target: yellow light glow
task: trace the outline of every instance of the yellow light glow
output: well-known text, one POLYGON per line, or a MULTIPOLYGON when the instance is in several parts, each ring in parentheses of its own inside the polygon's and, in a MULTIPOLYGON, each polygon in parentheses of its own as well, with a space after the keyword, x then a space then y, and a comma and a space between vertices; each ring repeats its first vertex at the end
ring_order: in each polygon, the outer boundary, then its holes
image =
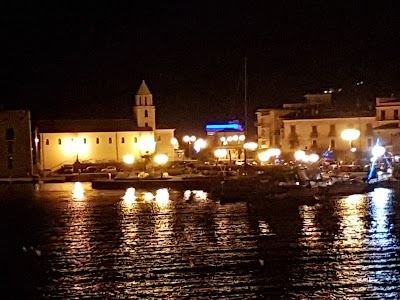
POLYGON ((83 156, 89 153, 89 148, 88 143, 83 143, 86 138, 82 137, 69 137, 71 138, 63 139, 62 142, 62 147, 65 153, 72 155, 76 155, 83 156))
POLYGON ((192 142, 196 141, 196 137, 195 136, 191 136, 190 139, 191 143, 192 142))
POLYGON ((197 148, 201 149, 206 148, 207 144, 205 140, 203 139, 199 139, 195 141, 194 146, 196 148, 197 148))
POLYGON ((309 155, 309 161, 314 163, 318 161, 319 159, 319 155, 317 154, 313 154, 309 155))
POLYGON ((133 203, 135 201, 136 197, 135 192, 136 194, 136 192, 135 188, 131 187, 126 190, 125 195, 121 198, 123 199, 125 204, 129 205, 133 203))
POLYGON ((164 189, 159 189, 156 191, 156 195, 155 198, 158 205, 166 205, 169 201, 169 192, 167 188, 162 188, 164 189))
POLYGON ((172 138, 170 142, 171 142, 172 145, 177 145, 178 144, 178 140, 176 138, 172 138))
POLYGON ((217 149, 214 151, 214 155, 218 158, 225 158, 227 156, 227 152, 228 153, 226 149, 217 149))
POLYGON ((154 199, 154 195, 150 192, 145 192, 143 196, 144 200, 149 201, 153 200, 154 199))
POLYGON ((221 137, 220 139, 223 143, 224 141, 225 143, 226 139, 225 137, 221 137))
POLYGON ((360 136, 360 131, 356 129, 345 129, 347 130, 343 130, 341 134, 341 138, 345 140, 350 142, 356 139, 360 136))
POLYGON ((305 155, 306 155, 304 151, 303 150, 299 150, 295 152, 294 155, 295 159, 298 160, 302 160, 305 155))
POLYGON ((144 154, 150 154, 154 153, 155 149, 156 143, 154 140, 154 137, 149 135, 145 135, 147 136, 142 136, 138 142, 138 147, 142 152, 144 154))
POLYGON ((265 162, 269 160, 270 159, 270 155, 269 155, 268 151, 265 151, 258 153, 258 157, 260 161, 265 162))
POLYGON ((183 138, 183 140, 186 144, 187 143, 190 141, 190 137, 187 135, 186 134, 183 138))
POLYGON ((245 135, 240 135, 239 138, 240 141, 244 141, 245 139, 245 135))
POLYGON ((156 154, 154 158, 154 162, 160 165, 163 165, 168 162, 168 155, 164 154, 156 154))
POLYGON ((271 148, 267 150, 267 151, 270 157, 271 156, 279 156, 281 154, 281 150, 277 148, 271 148))
POLYGON ((238 141, 239 139, 238 135, 235 135, 232 137, 233 141, 238 141))
POLYGON ((232 142, 233 141, 233 137, 231 136, 230 135, 227 139, 228 142, 232 142))
POLYGON ((246 143, 242 146, 246 149, 255 151, 253 150, 257 149, 258 145, 258 144, 254 142, 247 142, 249 143, 246 143))
POLYGON ((127 154, 123 156, 123 162, 127 164, 133 164, 134 162, 134 156, 130 154, 127 154))
POLYGON ((76 182, 75 181, 74 186, 72 193, 72 199, 75 200, 84 200, 85 196, 84 195, 84 190, 82 184, 80 182, 76 182))

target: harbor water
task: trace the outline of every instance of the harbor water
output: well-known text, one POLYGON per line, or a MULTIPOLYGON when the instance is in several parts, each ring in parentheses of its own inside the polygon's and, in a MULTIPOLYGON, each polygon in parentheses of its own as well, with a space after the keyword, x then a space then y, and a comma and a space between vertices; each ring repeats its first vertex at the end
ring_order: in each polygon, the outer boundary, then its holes
POLYGON ((150 190, 93 190, 89 183, 73 183, 36 185, 0 184, 1 264, 2 280, 1 299, 366 299, 400 299, 400 208, 396 191, 381 188, 369 193, 320 199, 318 203, 304 204, 300 201, 273 200, 255 205, 241 202, 237 203, 221 204, 202 191, 150 190))

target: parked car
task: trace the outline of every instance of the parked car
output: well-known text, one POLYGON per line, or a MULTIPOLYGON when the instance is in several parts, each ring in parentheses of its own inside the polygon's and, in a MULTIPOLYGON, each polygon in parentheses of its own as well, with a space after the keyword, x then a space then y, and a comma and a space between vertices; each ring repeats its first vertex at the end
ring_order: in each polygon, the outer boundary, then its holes
POLYGON ((117 170, 115 166, 108 166, 105 168, 101 169, 101 172, 116 172, 117 170))
POLYGON ((99 168, 95 166, 91 166, 87 167, 84 171, 86 173, 94 173, 99 171, 99 168))
POLYGON ((66 174, 70 174, 74 173, 74 169, 73 166, 63 166, 62 171, 62 173, 66 174))

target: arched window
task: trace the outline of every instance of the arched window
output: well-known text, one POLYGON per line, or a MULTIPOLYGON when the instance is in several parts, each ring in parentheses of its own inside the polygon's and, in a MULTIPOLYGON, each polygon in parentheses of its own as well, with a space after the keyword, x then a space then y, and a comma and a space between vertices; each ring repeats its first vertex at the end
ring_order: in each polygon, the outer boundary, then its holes
POLYGON ((109 144, 113 143, 112 142, 112 138, 110 136, 109 138, 109 144))
POLYGON ((146 127, 148 127, 148 123, 146 121, 145 126, 146 127))
POLYGON ((86 138, 83 139, 84 144, 86 144, 86 138))
POLYGON ((144 113, 144 115, 147 119, 148 115, 148 110, 145 110, 144 113))
POLYGON ((46 145, 49 145, 49 139, 46 139, 46 145))
POLYGON ((11 141, 15 139, 15 135, 14 130, 13 128, 7 128, 6 131, 6 140, 11 141))
POLYGON ((145 99, 144 105, 147 106, 147 97, 145 95, 144 99, 145 99))
POLYGON ((330 142, 330 148, 333 149, 335 148, 335 140, 332 139, 330 142))
POLYGON ((96 138, 96 144, 99 144, 99 138, 96 138))
POLYGON ((123 136, 121 139, 121 143, 125 143, 125 140, 123 136))
POLYGON ((62 142, 61 139, 58 139, 58 145, 61 145, 62 142))
POLYGON ((134 143, 137 143, 138 142, 138 138, 136 137, 134 137, 134 143))

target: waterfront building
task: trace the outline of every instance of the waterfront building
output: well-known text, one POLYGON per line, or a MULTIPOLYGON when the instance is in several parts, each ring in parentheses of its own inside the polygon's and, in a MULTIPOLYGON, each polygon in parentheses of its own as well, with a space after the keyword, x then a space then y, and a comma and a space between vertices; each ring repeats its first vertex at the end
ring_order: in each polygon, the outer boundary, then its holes
POLYGON ((227 154, 225 158, 221 158, 221 160, 228 160, 231 162, 244 159, 244 153, 243 146, 246 141, 246 138, 243 126, 239 121, 235 120, 224 123, 218 123, 214 122, 206 124, 205 129, 207 136, 207 145, 213 149, 226 149, 227 154))
POLYGON ((345 110, 334 105, 331 94, 315 94, 306 96, 302 103, 284 104, 280 109, 259 109, 256 113, 258 142, 261 148, 267 148, 276 147, 281 149, 283 153, 292 153, 298 150, 309 150, 320 154, 327 149, 331 149, 342 159, 350 155, 350 152, 356 152, 361 155, 368 153, 374 145, 375 141, 379 137, 386 148, 394 153, 400 153, 400 129, 399 120, 400 100, 396 98, 376 98, 375 109, 360 110, 362 109, 345 110), (360 131, 360 136, 353 141, 344 140, 340 134, 346 129, 356 129, 360 131))
POLYGON ((156 127, 156 110, 153 100, 153 96, 144 80, 143 80, 135 96, 132 119, 96 119, 74 120, 44 120, 38 121, 36 133, 38 140, 37 152, 40 169, 53 171, 64 165, 76 162, 109 163, 123 162, 125 156, 130 156, 137 160, 149 155, 161 153, 167 154, 171 161, 174 157, 174 147, 171 143, 175 130, 168 128, 164 129, 156 127))
POLYGON ((0 112, 0 178, 19 178, 31 176, 33 172, 32 153, 31 122, 30 112, 26 110, 6 110, 0 112))

